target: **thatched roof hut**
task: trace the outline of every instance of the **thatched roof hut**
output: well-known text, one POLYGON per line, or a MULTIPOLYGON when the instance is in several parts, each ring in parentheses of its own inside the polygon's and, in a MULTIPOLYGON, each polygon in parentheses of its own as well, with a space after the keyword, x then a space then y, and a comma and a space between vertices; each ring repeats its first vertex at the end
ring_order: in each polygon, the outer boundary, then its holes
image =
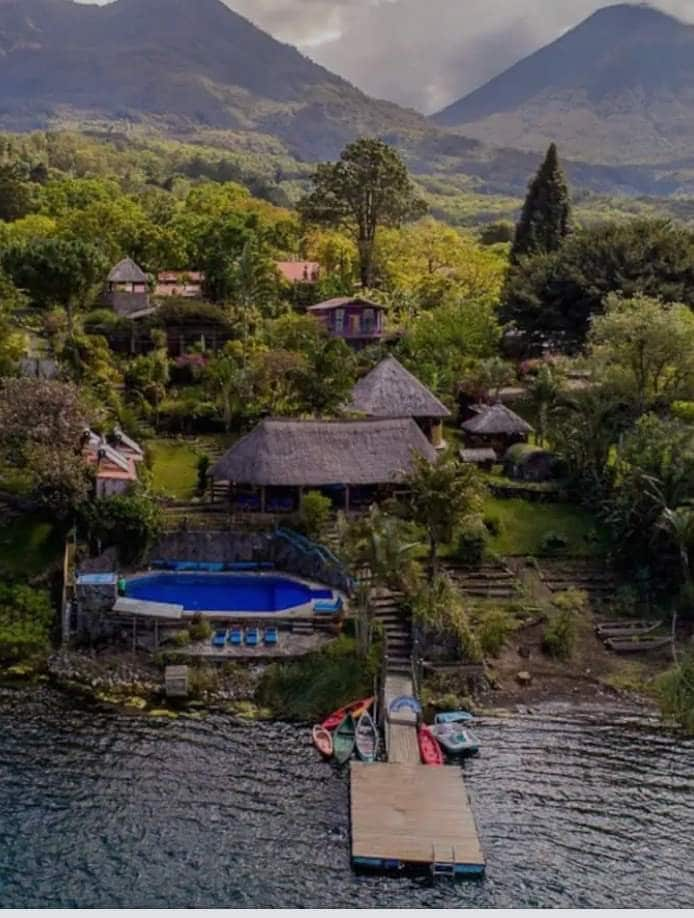
POLYGON ((533 432, 533 428, 522 418, 500 402, 490 406, 486 406, 475 416, 462 424, 462 429, 468 433, 478 436, 487 436, 524 437, 533 432))
POLYGON ((126 257, 113 267, 108 277, 109 284, 148 284, 148 277, 144 272, 130 257, 126 257))
POLYGON ((370 417, 390 418, 397 417, 409 417, 425 419, 441 419, 450 417, 450 412, 442 402, 394 357, 390 356, 383 360, 354 386, 349 409, 362 413, 370 417))
POLYGON ((510 445, 520 442, 525 442, 533 429, 526 421, 498 401, 495 405, 481 407, 476 415, 463 423, 462 428, 465 434, 465 444, 467 448, 486 447, 492 448, 499 454, 503 454, 510 445))
POLYGON ((337 484, 349 486, 392 484, 402 480, 411 469, 413 450, 434 463, 436 452, 415 422, 409 418, 381 420, 343 421, 266 419, 222 456, 209 472, 212 479, 259 487, 319 487, 337 484))

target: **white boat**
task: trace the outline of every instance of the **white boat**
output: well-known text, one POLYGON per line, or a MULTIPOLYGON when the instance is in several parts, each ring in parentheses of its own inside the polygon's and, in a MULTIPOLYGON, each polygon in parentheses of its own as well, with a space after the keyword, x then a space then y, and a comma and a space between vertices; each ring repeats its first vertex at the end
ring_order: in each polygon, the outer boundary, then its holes
POLYGON ((447 752, 452 755, 476 754, 479 750, 479 741, 470 729, 458 722, 434 724, 431 729, 432 733, 447 752))

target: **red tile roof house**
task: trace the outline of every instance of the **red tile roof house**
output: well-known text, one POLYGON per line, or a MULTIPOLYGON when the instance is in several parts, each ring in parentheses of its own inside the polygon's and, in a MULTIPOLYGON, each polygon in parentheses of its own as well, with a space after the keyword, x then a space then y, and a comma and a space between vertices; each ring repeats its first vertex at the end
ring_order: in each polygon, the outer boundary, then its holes
POLYGON ((338 297, 309 307, 307 311, 322 322, 331 336, 341 338, 358 350, 383 338, 385 334, 385 313, 386 307, 358 297, 338 297))
POLYGON ((114 444, 110 444, 104 437, 100 437, 91 430, 86 430, 84 440, 84 454, 87 462, 95 467, 96 475, 96 497, 101 498, 125 494, 138 479, 137 464, 145 458, 140 447, 116 427, 113 438, 114 444))
POLYGON ((201 298, 205 279, 205 272, 193 271, 163 271, 158 274, 154 292, 154 296, 163 298, 170 297, 193 298, 201 298))
POLYGON ((320 279, 320 263, 311 261, 281 261, 276 263, 276 267, 283 279, 289 283, 295 283, 316 284, 320 279))

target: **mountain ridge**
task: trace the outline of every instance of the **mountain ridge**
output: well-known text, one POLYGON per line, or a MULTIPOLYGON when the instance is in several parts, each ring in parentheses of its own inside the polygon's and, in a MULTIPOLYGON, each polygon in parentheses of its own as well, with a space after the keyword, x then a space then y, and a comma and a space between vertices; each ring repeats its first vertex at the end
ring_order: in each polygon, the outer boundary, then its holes
POLYGON ((642 162, 665 161, 687 154, 694 142, 694 129, 686 123, 694 113, 694 26, 649 6, 624 3, 600 9, 566 33, 521 60, 479 88, 431 117, 434 123, 490 143, 539 150, 555 139, 567 155, 599 162, 642 162))
POLYGON ((181 128, 200 126, 274 132, 294 147, 299 155, 320 158, 332 155, 362 129, 375 133, 383 123, 391 130, 428 130, 425 117, 389 102, 371 99, 350 83, 307 58, 291 46, 277 41, 218 0, 196 0, 194 9, 189 0, 118 0, 105 6, 86 6, 67 0, 1 0, 0 5, 0 85, 4 86, 0 109, 0 128, 24 130, 48 126, 55 114, 140 122, 149 116, 181 128))

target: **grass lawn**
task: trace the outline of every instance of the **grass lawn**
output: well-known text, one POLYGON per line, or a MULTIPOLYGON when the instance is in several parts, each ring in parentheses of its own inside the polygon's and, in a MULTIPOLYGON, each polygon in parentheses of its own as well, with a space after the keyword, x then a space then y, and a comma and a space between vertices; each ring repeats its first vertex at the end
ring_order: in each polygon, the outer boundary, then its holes
POLYGON ((496 518, 501 522, 501 531, 489 541, 491 550, 500 555, 541 555, 543 539, 547 533, 552 532, 565 538, 569 543, 558 554, 571 557, 599 555, 605 551, 605 534, 600 525, 590 513, 572 504, 562 503, 544 503, 528 501, 520 498, 504 499, 490 497, 485 501, 484 514, 496 518))
POLYGON ((197 494, 197 463, 200 456, 214 451, 225 450, 237 439, 231 434, 202 436, 183 439, 156 439, 148 441, 147 445, 152 457, 153 486, 155 493, 180 500, 189 500, 197 494))
POLYGON ((54 523, 35 515, 27 515, 18 518, 0 529, 0 571, 12 577, 30 578, 41 574, 61 559, 64 546, 61 530, 54 523))

